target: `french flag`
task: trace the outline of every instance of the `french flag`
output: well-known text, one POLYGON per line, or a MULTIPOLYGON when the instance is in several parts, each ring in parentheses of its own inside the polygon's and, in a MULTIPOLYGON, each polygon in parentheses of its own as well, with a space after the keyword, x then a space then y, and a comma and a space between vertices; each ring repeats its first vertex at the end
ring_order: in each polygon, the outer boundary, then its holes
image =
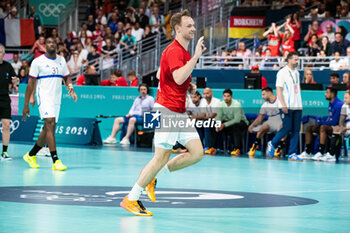
POLYGON ((35 39, 34 26, 33 19, 0 19, 0 43, 8 47, 33 46, 35 39))

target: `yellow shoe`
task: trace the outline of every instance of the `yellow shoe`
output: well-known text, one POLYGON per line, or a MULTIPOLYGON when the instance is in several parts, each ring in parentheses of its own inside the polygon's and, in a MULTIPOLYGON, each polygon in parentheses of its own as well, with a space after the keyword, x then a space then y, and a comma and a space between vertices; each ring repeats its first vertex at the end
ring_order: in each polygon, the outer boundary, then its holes
POLYGON ((120 204, 121 207, 134 214, 138 216, 151 216, 154 214, 150 211, 146 210, 141 201, 132 201, 128 200, 128 196, 126 196, 120 204))
POLYGON ((35 168, 36 169, 41 167, 37 164, 36 160, 36 156, 30 156, 29 153, 30 152, 26 153, 23 157, 24 161, 26 161, 29 165, 31 168, 35 168))
POLYGON ((155 192, 155 188, 157 183, 157 179, 156 178, 152 178, 154 179, 145 187, 145 190, 149 198, 152 202, 155 202, 156 201, 155 192))
POLYGON ((53 165, 52 170, 61 171, 63 171, 67 169, 67 167, 63 165, 61 161, 60 160, 56 160, 56 161, 53 165))
POLYGON ((254 144, 253 144, 248 154, 249 156, 249 158, 254 158, 255 157, 255 153, 258 148, 258 146, 257 146, 254 144))
POLYGON ((214 155, 216 155, 216 152, 214 147, 213 147, 209 148, 209 149, 205 151, 205 154, 214 155))
POLYGON ((278 147, 275 151, 274 154, 274 156, 279 157, 281 155, 282 151, 282 149, 278 147))
POLYGON ((234 149, 231 153, 231 157, 240 157, 240 149, 234 149))

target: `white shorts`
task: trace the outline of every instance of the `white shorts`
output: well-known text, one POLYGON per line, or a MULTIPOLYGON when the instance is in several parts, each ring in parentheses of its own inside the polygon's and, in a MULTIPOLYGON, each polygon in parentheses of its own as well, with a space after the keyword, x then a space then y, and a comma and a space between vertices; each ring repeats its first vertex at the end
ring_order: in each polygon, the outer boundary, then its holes
POLYGON ((42 102, 39 106, 39 110, 41 118, 41 119, 48 118, 55 118, 55 122, 57 123, 58 121, 60 109, 60 105, 58 105, 42 102))
POLYGON ((268 120, 262 124, 257 126, 253 128, 253 132, 258 132, 263 125, 268 125, 269 127, 269 133, 273 133, 277 132, 281 129, 282 121, 280 120, 275 120, 271 119, 273 120, 268 120))
POLYGON ((277 120, 278 119, 269 119, 263 124, 267 124, 270 128, 269 133, 272 133, 277 132, 281 129, 282 121, 281 119, 277 120))
MULTIPOLYGON (((200 139, 195 127, 176 127, 172 126, 168 128, 163 127, 166 125, 162 125, 160 129, 155 129, 154 143, 155 147, 166 149, 170 149, 178 142, 184 146, 190 141, 194 139, 200 139)), ((168 120, 171 120, 172 122, 187 121, 188 117, 187 113, 180 113, 174 112, 159 104, 155 103, 154 107, 154 111, 160 110, 161 114, 161 119, 167 119, 164 121, 168 126, 170 125, 168 120), (165 118, 164 116, 170 116, 165 118)))

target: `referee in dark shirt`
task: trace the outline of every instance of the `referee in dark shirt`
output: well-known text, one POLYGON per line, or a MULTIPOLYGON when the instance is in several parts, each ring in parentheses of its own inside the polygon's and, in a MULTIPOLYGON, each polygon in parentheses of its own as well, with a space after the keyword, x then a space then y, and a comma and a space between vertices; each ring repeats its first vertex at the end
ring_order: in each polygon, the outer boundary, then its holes
POLYGON ((12 82, 12 78, 17 76, 11 64, 3 60, 5 53, 5 47, 0 43, 0 115, 2 126, 2 132, 3 150, 1 154, 1 159, 9 160, 10 159, 7 153, 8 146, 10 137, 10 129, 11 109, 11 101, 9 95, 9 87, 12 82))

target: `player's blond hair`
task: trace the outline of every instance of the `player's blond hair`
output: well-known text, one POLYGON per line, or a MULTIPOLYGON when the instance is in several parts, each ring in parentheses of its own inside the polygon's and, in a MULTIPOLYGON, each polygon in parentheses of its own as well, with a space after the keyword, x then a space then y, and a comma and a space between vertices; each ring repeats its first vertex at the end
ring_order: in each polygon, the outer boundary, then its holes
POLYGON ((181 26, 181 21, 182 17, 187 16, 187 17, 191 17, 191 15, 189 11, 188 10, 184 10, 184 11, 176 13, 172 16, 170 20, 170 24, 172 29, 175 30, 175 26, 177 25, 181 26))

